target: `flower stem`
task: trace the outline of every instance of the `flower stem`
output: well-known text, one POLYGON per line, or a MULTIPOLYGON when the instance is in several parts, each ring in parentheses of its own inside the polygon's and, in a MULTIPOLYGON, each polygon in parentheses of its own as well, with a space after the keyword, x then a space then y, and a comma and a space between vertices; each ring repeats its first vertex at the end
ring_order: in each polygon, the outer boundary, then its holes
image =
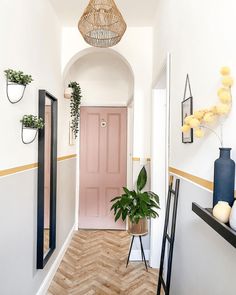
POLYGON ((212 129, 206 126, 202 125, 199 126, 202 128, 204 128, 210 131, 216 135, 220 142, 220 146, 223 147, 223 127, 221 122, 220 127, 220 135, 216 134, 218 133, 216 132, 212 129))

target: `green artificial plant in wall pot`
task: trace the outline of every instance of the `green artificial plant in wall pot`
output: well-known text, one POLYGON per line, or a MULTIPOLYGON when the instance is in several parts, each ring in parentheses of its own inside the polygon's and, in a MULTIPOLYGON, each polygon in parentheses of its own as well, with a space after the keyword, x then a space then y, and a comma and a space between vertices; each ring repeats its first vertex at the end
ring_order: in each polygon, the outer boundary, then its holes
POLYGON ((64 95, 65 97, 70 99, 70 113, 72 120, 70 125, 70 129, 71 128, 75 138, 76 140, 79 131, 79 127, 80 111, 81 98, 82 99, 80 84, 75 81, 69 83, 68 88, 66 88, 64 95))
POLYGON ((22 131, 21 135, 22 141, 24 144, 29 144, 33 142, 36 138, 39 129, 43 129, 44 128, 44 124, 43 119, 33 115, 24 115, 22 119, 20 121, 22 124, 22 131))
POLYGON ((31 75, 25 74, 21 71, 17 71, 10 69, 8 69, 4 71, 6 78, 6 91, 8 100, 13 104, 14 104, 18 102, 23 98, 25 91, 27 85, 30 84, 33 80, 31 75))
POLYGON ((112 199, 113 204, 111 208, 114 212, 115 217, 115 221, 121 218, 124 222, 128 217, 128 232, 133 235, 144 235, 148 233, 148 219, 155 218, 159 216, 157 210, 160 209, 159 202, 159 196, 153 192, 149 191, 143 191, 147 181, 147 173, 144 165, 138 176, 137 183, 137 190, 130 190, 124 186, 123 190, 124 192, 123 194, 112 199))

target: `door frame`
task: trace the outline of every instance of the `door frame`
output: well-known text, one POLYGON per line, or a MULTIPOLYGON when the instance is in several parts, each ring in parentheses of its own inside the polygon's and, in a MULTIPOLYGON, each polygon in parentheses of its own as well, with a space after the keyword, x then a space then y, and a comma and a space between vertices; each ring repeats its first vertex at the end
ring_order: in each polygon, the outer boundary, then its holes
POLYGON ((154 133, 154 126, 152 129, 152 141, 151 148, 152 146, 151 177, 151 189, 159 195, 160 199, 160 205, 161 209, 159 213, 159 218, 155 219, 151 219, 150 240, 150 258, 149 265, 154 268, 159 268, 160 263, 162 240, 164 224, 167 193, 168 190, 169 174, 170 140, 170 90, 171 68, 171 56, 168 52, 165 60, 158 76, 157 80, 153 86, 152 97, 152 103, 157 106, 160 110, 159 116, 155 116, 154 110, 152 116, 152 127, 158 120, 158 127, 165 130, 164 140, 156 140, 154 133), (158 154, 154 152, 158 149, 158 154), (160 179, 160 183, 156 182, 160 179))
MULTIPOLYGON (((133 176, 133 139, 134 119, 133 121, 134 115, 134 106, 133 99, 132 99, 126 104, 121 104, 117 105, 111 104, 105 104, 107 105, 99 104, 94 105, 85 104, 81 105, 81 108, 86 107, 93 107, 108 108, 112 107, 113 108, 118 107, 116 108, 122 107, 127 109, 127 163, 126 184, 129 189, 132 189, 133 185, 133 180, 132 182, 133 176)), ((79 194, 80 188, 80 156, 79 152, 80 140, 80 131, 79 133, 79 139, 76 144, 77 157, 76 172, 76 187, 75 210, 75 230, 78 230, 79 220, 79 206, 80 198, 79 194)), ((127 228, 127 223, 126 225, 126 230, 127 228)))

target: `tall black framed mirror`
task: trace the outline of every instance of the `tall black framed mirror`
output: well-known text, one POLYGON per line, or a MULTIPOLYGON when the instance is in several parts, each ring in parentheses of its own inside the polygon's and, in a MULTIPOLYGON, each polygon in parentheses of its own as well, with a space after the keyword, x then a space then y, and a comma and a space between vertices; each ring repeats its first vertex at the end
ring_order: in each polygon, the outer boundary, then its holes
POLYGON ((55 97, 45 90, 39 90, 39 115, 43 120, 45 124, 43 129, 39 130, 38 145, 38 184, 37 227, 37 269, 43 269, 56 247, 56 202, 57 180, 57 100, 55 97))

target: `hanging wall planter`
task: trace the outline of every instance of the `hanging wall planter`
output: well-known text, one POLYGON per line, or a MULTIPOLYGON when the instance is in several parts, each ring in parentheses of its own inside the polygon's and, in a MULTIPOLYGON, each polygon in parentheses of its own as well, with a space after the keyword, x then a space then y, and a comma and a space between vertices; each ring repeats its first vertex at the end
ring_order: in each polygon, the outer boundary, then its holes
POLYGON ((24 74, 22 71, 15 71, 11 69, 9 69, 4 71, 6 76, 6 91, 8 100, 13 104, 14 104, 18 102, 23 98, 25 91, 27 85, 33 81, 31 75, 24 74))
POLYGON ((43 128, 44 127, 44 123, 42 118, 38 118, 37 116, 31 115, 24 115, 21 121, 20 121, 22 124, 22 130, 21 134, 22 142, 25 144, 29 144, 33 142, 36 138, 38 133, 38 130, 43 128))
POLYGON ((82 95, 81 94, 81 89, 79 83, 75 82, 70 82, 69 86, 67 87, 72 89, 72 91, 70 99, 70 104, 71 112, 70 112, 72 120, 71 123, 71 128, 73 133, 75 137, 76 140, 79 129, 80 108, 80 107, 82 95))
POLYGON ((67 99, 71 99, 73 91, 73 88, 71 87, 67 87, 64 92, 64 97, 67 99))

